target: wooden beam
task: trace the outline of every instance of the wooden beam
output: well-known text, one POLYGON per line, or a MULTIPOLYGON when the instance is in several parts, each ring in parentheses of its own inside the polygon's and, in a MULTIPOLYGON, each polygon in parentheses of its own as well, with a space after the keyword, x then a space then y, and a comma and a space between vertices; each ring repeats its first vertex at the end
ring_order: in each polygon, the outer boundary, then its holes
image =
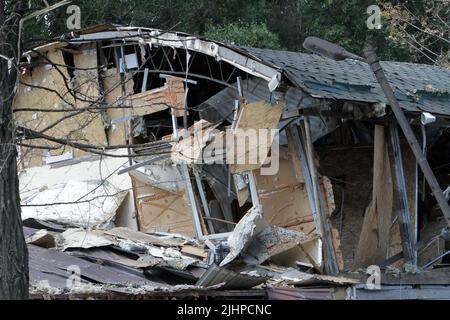
POLYGON ((384 126, 379 125, 375 125, 374 144, 373 181, 372 198, 371 202, 366 211, 355 256, 354 267, 366 267, 370 265, 379 265, 385 262, 389 243, 389 235, 392 218, 393 192, 393 185, 389 158, 388 147, 384 126))
POLYGON ((393 165, 395 176, 395 182, 394 212, 396 212, 398 216, 398 220, 402 241, 402 245, 405 263, 409 263, 417 266, 417 260, 413 246, 414 243, 412 233, 411 219, 405 178, 399 137, 398 133, 397 124, 391 122, 389 126, 390 130, 392 148, 394 161, 393 165))
POLYGON ((328 273, 335 274, 339 272, 339 269, 336 254, 333 244, 331 227, 330 222, 324 210, 323 196, 320 189, 318 179, 314 158, 314 148, 310 133, 309 118, 305 117, 301 127, 303 136, 305 140, 305 151, 308 164, 308 167, 311 179, 314 202, 318 215, 318 219, 320 222, 320 232, 324 246, 325 258, 325 265, 328 273))

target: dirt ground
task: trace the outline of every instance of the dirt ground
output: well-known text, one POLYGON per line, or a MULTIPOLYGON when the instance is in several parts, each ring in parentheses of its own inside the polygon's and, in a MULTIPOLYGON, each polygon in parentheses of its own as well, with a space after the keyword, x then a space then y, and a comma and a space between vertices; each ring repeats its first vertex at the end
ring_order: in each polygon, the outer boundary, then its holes
POLYGON ((364 217, 365 210, 371 199, 373 160, 373 147, 368 147, 354 147, 319 149, 317 151, 320 161, 319 173, 329 177, 333 184, 333 189, 335 198, 336 208, 331 220, 334 227, 340 231, 341 245, 344 261, 344 270, 352 270, 354 257, 364 217))

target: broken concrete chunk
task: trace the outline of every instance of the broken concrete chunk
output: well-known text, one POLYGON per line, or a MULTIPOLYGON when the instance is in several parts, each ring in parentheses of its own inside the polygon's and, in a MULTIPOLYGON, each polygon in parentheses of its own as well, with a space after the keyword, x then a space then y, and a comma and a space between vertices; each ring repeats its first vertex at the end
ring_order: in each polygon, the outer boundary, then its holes
POLYGON ((233 232, 228 239, 228 245, 230 249, 230 252, 220 264, 220 268, 226 265, 235 259, 240 255, 242 251, 246 249, 250 243, 254 234, 261 230, 265 225, 262 216, 262 210, 260 206, 254 206, 248 211, 235 227, 233 232))
MULTIPOLYGON (((230 252, 220 264, 221 267, 227 265, 239 256, 245 263, 252 265, 258 265, 273 257, 299 246, 299 244, 306 242, 317 236, 313 235, 306 235, 301 232, 282 228, 270 225, 263 220, 260 207, 252 207, 236 226, 228 241, 230 252)), ((293 254, 280 260, 285 260, 284 265, 295 265, 297 260, 301 259, 310 262, 303 253, 302 257, 298 254, 293 254)), ((320 241, 316 244, 320 247, 320 241)), ((310 255, 318 256, 312 253, 310 255)))
MULTIPOLYGON (((274 226, 269 226, 256 236, 249 246, 242 254, 242 259, 247 263, 255 265, 260 264, 272 257, 276 257, 278 255, 293 249, 299 249, 299 244, 310 240, 317 236, 312 235, 308 236, 301 232, 293 230, 290 230, 274 226)), ((296 261, 301 257, 297 254, 292 254, 283 259, 279 259, 280 265, 295 265, 296 261)))
POLYGON ((141 263, 145 264, 150 267, 155 266, 159 266, 161 263, 161 259, 153 256, 154 255, 147 254, 149 255, 144 255, 138 258, 140 259, 136 260, 141 263))

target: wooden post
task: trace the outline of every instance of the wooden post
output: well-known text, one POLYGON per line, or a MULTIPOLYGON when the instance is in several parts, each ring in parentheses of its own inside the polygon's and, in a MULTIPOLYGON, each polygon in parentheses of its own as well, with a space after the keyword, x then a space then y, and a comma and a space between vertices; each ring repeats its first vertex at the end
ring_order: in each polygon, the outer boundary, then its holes
POLYGON ((415 265, 418 263, 414 252, 411 219, 406 186, 400 143, 397 126, 397 123, 390 123, 390 132, 394 161, 393 165, 394 169, 396 182, 395 187, 395 195, 394 210, 398 215, 398 219, 405 263, 409 263, 415 265))
POLYGON ((393 192, 393 187, 387 141, 384 126, 375 124, 374 143, 373 172, 373 179, 372 200, 366 211, 355 256, 354 263, 355 268, 382 264, 386 261, 389 242, 389 236, 392 218, 393 192))
POLYGON ((383 90, 391 108, 415 156, 424 176, 426 179, 439 206, 449 226, 450 226, 450 207, 430 166, 425 155, 424 155, 415 135, 388 81, 380 64, 374 48, 369 45, 364 50, 364 55, 368 63, 378 82, 383 90))
POLYGON ((321 194, 320 186, 314 161, 314 147, 311 139, 309 123, 308 117, 305 117, 303 124, 302 131, 305 141, 306 156, 308 164, 309 172, 311 179, 313 196, 320 227, 320 232, 324 246, 325 256, 325 264, 328 273, 337 274, 339 270, 337 259, 332 240, 332 232, 330 222, 324 211, 324 207, 323 198, 321 194))

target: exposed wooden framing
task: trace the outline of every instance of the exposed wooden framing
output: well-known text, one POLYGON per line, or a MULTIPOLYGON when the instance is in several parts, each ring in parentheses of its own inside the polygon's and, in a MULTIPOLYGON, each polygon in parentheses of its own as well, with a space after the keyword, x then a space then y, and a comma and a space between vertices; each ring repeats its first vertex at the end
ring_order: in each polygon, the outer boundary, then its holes
POLYGON ((424 155, 410 124, 403 111, 380 64, 379 59, 376 54, 375 49, 369 45, 364 50, 364 55, 368 63, 378 82, 383 90, 393 112, 411 148, 424 175, 441 210, 449 226, 450 226, 450 207, 438 182, 431 168, 425 155, 424 155))
POLYGON ((204 191, 201 180, 199 174, 195 168, 194 167, 193 171, 197 186, 198 192, 199 190, 200 197, 204 211, 205 215, 208 219, 205 219, 207 222, 210 232, 210 233, 214 233, 214 227, 212 222, 207 200, 204 191))
POLYGON ((406 186, 400 143, 397 126, 397 123, 391 122, 389 126, 390 130, 392 148, 394 161, 393 165, 396 183, 395 185, 394 212, 398 212, 398 220, 402 242, 405 263, 417 264, 417 260, 414 252, 411 219, 406 186))
POLYGON ((312 214, 317 231, 320 233, 321 231, 320 219, 319 219, 316 206, 313 195, 313 188, 307 160, 303 145, 298 132, 298 128, 296 124, 292 124, 289 131, 292 135, 295 145, 300 156, 300 160, 305 183, 312 214))
POLYGON ((165 59, 167 62, 172 72, 173 70, 174 72, 174 69, 171 62, 170 63, 170 59, 169 59, 165 50, 164 47, 161 47, 161 49, 165 58, 165 59))
MULTIPOLYGON (((127 95, 125 80, 126 64, 123 44, 119 47, 115 47, 114 50, 115 58, 117 66, 117 69, 120 75, 121 91, 121 98, 120 100, 123 105, 124 100, 127 95), (122 61, 122 66, 120 65, 120 61, 122 61), (120 72, 121 68, 124 72, 120 72), (121 59, 118 59, 120 55, 121 59), (119 52, 116 50, 119 49, 119 52)), ((128 120, 124 124, 124 136, 125 142, 128 146, 130 143, 130 125, 128 120)), ((128 112, 125 107, 123 110, 123 117, 129 116, 128 112)), ((127 151, 128 155, 132 155, 132 151, 130 147, 127 147, 127 151)), ((133 165, 131 156, 129 159, 129 166, 133 165)))
POLYGON ((198 239, 202 239, 203 235, 200 219, 200 217, 196 202, 195 193, 194 193, 188 167, 185 163, 180 165, 183 178, 185 180, 187 193, 189 204, 189 206, 191 210, 192 218, 196 236, 198 239))
POLYGON ((150 69, 146 68, 144 70, 144 76, 142 85, 141 90, 141 92, 145 92, 147 87, 148 78, 149 70, 150 69))
POLYGON ((310 133, 309 120, 307 116, 301 123, 302 132, 305 139, 306 151, 305 149, 306 158, 308 162, 308 169, 310 174, 314 201, 318 219, 320 222, 320 231, 324 247, 326 267, 328 273, 335 274, 339 272, 339 269, 336 255, 333 244, 331 227, 329 220, 324 211, 324 206, 323 199, 318 182, 317 173, 314 161, 314 149, 310 133))
POLYGON ((422 267, 424 269, 429 268, 431 267, 441 259, 449 254, 450 254, 450 250, 447 250, 446 252, 440 255, 422 267))
POLYGON ((250 191, 251 198, 252 200, 253 206, 259 206, 260 204, 259 198, 258 194, 254 177, 253 172, 249 171, 248 173, 247 171, 248 183, 250 191))
POLYGON ((224 240, 228 238, 232 233, 233 232, 228 232, 224 233, 219 233, 215 234, 203 235, 200 237, 200 240, 224 240))
MULTIPOLYGON (((443 234, 438 234, 431 237, 423 239, 419 241, 415 244, 414 249, 418 254, 427 248, 435 241, 441 238, 443 234)), ((380 265, 381 266, 388 266, 393 264, 403 258, 403 251, 402 251, 387 259, 385 263, 380 265)))
POLYGON ((419 166, 416 158, 415 165, 415 169, 414 190, 415 188, 414 197, 414 222, 413 226, 414 230, 412 231, 413 233, 413 246, 414 250, 413 252, 415 260, 416 261, 418 261, 418 251, 417 246, 419 239, 419 212, 418 208, 419 204, 418 199, 419 201, 419 166))
POLYGON ((354 267, 366 267, 370 265, 379 265, 386 261, 392 217, 393 191, 393 187, 387 141, 384 126, 379 125, 375 125, 373 167, 373 177, 372 200, 366 211, 355 256, 354 267))
POLYGON ((211 221, 215 221, 235 226, 237 223, 230 221, 218 218, 212 217, 204 217, 204 220, 211 221))

